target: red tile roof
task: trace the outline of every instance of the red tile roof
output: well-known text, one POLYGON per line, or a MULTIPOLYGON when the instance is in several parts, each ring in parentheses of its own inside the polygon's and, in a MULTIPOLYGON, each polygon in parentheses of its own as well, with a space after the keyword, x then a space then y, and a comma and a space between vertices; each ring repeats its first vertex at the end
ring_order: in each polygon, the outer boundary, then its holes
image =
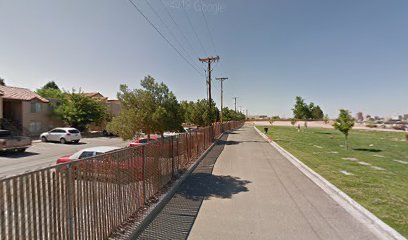
POLYGON ((50 101, 40 96, 34 92, 28 89, 24 88, 13 87, 7 86, 1 86, 0 84, 0 90, 3 94, 2 98, 5 99, 20 100, 29 101, 34 99, 38 99, 38 100, 46 103, 50 101))
POLYGON ((83 94, 88 97, 98 97, 96 96, 100 97, 98 95, 102 96, 103 98, 103 95, 98 92, 84 92, 83 94))

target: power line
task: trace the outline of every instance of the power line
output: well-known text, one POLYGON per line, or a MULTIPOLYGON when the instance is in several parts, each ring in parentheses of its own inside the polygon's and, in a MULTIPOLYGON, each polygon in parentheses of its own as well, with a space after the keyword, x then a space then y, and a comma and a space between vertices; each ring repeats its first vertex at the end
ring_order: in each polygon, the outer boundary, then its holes
POLYGON ((132 0, 128 0, 132 5, 145 19, 159 34, 179 55, 181 57, 194 69, 202 76, 203 76, 202 72, 199 71, 191 62, 187 60, 185 56, 168 40, 160 31, 150 20, 141 10, 132 0))
POLYGON ((223 81, 227 80, 229 78, 225 77, 219 77, 215 79, 218 80, 219 80, 221 84, 221 105, 220 118, 222 124, 223 121, 223 81))
POLYGON ((211 67, 211 63, 218 61, 219 61, 220 57, 218 56, 216 57, 212 57, 202 58, 204 59, 199 58, 199 61, 208 64, 208 95, 209 107, 211 110, 212 101, 211 90, 211 74, 212 70, 211 67))
POLYGON ((190 18, 186 10, 184 9, 186 8, 183 8, 185 15, 186 16, 190 26, 194 33, 202 49, 205 54, 205 55, 209 55, 208 54, 201 41, 196 31, 195 30, 194 26, 193 26, 190 18))
POLYGON ((202 0, 200 0, 201 10, 205 23, 206 24, 207 30, 209 34, 211 42, 215 52, 216 52, 216 49, 213 37, 210 30, 207 19, 204 12, 203 8, 203 4, 202 0))
MULTIPOLYGON (((194 48, 184 33, 179 25, 174 18, 171 13, 168 9, 163 2, 163 0, 160 0, 161 3, 166 12, 178 30, 183 38, 184 38, 185 41, 189 46, 193 53, 194 48)), ((197 57, 199 55, 198 53, 197 57)))
MULTIPOLYGON (((190 54, 184 47, 178 39, 173 33, 170 28, 154 8, 149 2, 149 0, 145 0, 146 3, 152 11, 160 21, 166 28, 175 41, 176 41, 183 51, 192 59, 194 59, 190 54)), ((199 67, 196 62, 192 62, 194 63, 197 68, 197 66, 199 67)))

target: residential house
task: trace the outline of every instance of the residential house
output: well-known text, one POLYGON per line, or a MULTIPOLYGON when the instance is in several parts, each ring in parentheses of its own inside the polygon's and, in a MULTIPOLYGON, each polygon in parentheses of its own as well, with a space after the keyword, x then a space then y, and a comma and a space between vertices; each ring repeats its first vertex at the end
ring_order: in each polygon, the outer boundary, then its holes
MULTIPOLYGON (((94 99, 99 100, 105 103, 108 114, 109 114, 113 117, 118 116, 121 110, 121 104, 119 100, 113 99, 109 99, 98 92, 90 92, 86 93, 83 93, 84 95, 94 99)), ((105 130, 107 122, 103 122, 99 124, 92 124, 89 126, 89 130, 94 131, 101 131, 105 130)))
POLYGON ((60 123, 54 120, 49 117, 50 109, 49 101, 29 89, 16 87, 4 86, 0 86, 0 108, 1 118, 5 119, 25 134, 33 136, 39 135, 42 132, 54 127, 59 126, 60 123))

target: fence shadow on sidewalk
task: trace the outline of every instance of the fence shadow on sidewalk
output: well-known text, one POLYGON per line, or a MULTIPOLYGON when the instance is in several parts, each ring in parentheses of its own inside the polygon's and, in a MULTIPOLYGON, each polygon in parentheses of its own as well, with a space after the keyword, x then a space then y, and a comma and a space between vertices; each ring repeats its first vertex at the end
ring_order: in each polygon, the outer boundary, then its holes
MULTIPOLYGON (((173 197, 155 218, 136 239, 187 239, 200 209, 203 201, 210 198, 222 198, 226 199, 231 198, 235 194, 248 191, 247 185, 251 181, 244 180, 231 176, 220 176, 212 175, 213 168, 218 158, 226 145, 237 144, 240 142, 232 141, 228 141, 228 134, 225 134, 215 145, 198 166, 179 188, 173 197)), ((233 134, 240 134, 234 130, 233 134)))
POLYGON ((244 180, 240 180, 239 178, 230 176, 216 176, 211 174, 205 173, 196 173, 190 177, 189 181, 195 182, 192 184, 188 184, 177 193, 181 195, 188 199, 191 199, 197 201, 208 199, 211 197, 220 198, 231 198, 235 194, 242 192, 246 192, 249 190, 245 185, 251 182, 244 180))

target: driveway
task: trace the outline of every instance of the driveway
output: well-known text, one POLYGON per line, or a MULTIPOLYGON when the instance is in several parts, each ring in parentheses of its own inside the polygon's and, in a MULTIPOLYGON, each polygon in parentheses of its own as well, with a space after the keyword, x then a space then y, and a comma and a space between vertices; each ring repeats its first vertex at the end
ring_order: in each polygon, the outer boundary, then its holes
POLYGON ((99 137, 99 138, 83 138, 79 144, 65 144, 65 145, 58 143, 45 143, 39 142, 33 143, 32 147, 28 148, 25 153, 0 153, 0 177, 19 174, 20 173, 45 167, 55 164, 56 160, 60 157, 65 155, 69 155, 85 148, 100 146, 117 146, 124 147, 129 143, 118 138, 99 137))

